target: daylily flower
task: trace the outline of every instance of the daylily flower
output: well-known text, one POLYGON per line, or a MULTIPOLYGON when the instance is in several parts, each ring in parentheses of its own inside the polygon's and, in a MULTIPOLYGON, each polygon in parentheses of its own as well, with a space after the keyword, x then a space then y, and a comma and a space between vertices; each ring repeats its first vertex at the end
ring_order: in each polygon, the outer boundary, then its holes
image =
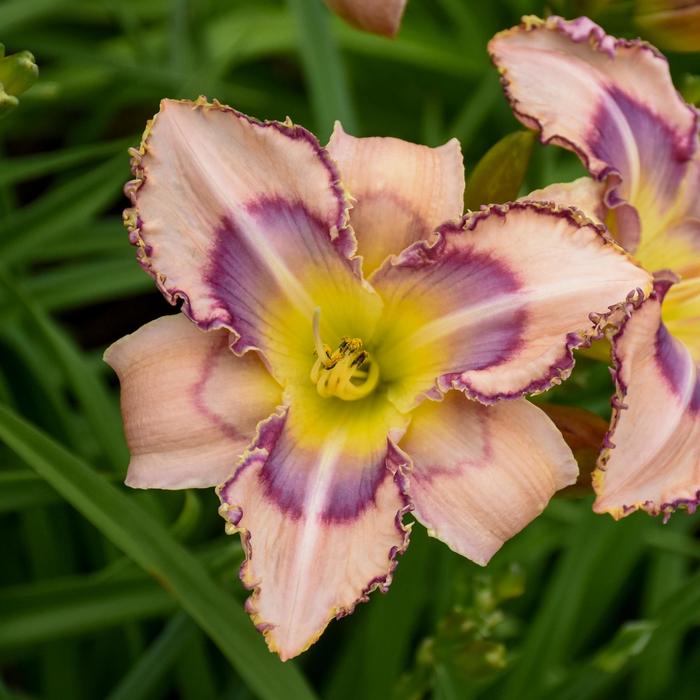
POLYGON ((609 308, 628 307, 651 290, 651 278, 579 213, 528 202, 486 208, 461 218, 464 183, 462 157, 455 139, 435 150, 390 138, 353 138, 337 125, 327 148, 292 122, 261 122, 203 98, 195 102, 165 100, 132 161, 136 179, 125 188, 135 207, 125 213, 139 260, 171 303, 182 301, 182 314, 159 319, 111 346, 105 357, 120 375, 125 428, 132 455, 126 483, 138 487, 182 488, 217 484, 228 532, 240 531, 247 554, 240 577, 253 591, 247 608, 271 647, 284 659, 299 653, 316 640, 331 619, 348 614, 372 589, 388 587, 398 554, 407 547, 410 527, 402 519, 410 508, 432 534, 480 565, 542 510, 554 492, 576 480, 577 467, 569 449, 547 415, 520 396, 558 384, 572 370, 572 349, 585 343, 605 325, 609 308))
POLYGON ((553 195, 551 199, 579 205, 584 211, 604 207, 597 215, 605 218, 616 237, 647 269, 656 273, 655 293, 612 335, 615 390, 611 428, 593 480, 597 496, 594 508, 619 518, 641 507, 652 514, 669 513, 682 504, 693 511, 700 495, 700 268, 700 161, 697 112, 674 89, 665 58, 648 43, 611 38, 586 17, 571 21, 552 16, 545 21, 526 17, 520 26, 495 36, 489 48, 516 116, 525 124, 541 131, 542 142, 565 146, 579 155, 595 180, 582 179, 553 195))
POLYGON ((380 2, 373 0, 325 0, 326 4, 338 15, 357 28, 368 32, 393 37, 398 32, 407 0, 384 0, 380 2))

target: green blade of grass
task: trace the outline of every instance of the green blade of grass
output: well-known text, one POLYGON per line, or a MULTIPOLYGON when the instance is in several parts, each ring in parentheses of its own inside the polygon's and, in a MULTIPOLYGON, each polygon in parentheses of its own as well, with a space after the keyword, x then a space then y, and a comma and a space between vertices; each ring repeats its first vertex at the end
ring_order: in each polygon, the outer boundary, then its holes
POLYGON ((197 629, 190 619, 183 613, 177 613, 167 624, 161 633, 119 684, 108 696, 106 700, 148 700, 158 688, 162 686, 166 676, 180 656, 188 643, 193 639, 197 629))
POLYGON ((135 262, 131 254, 124 258, 90 261, 57 268, 27 279, 26 286, 27 291, 45 311, 60 311, 136 295, 154 289, 153 281, 135 262))
POLYGON ((54 188, 25 208, 16 210, 0 224, 0 259, 7 264, 31 258, 34 250, 46 242, 62 235, 72 235, 77 225, 88 220, 116 199, 122 185, 128 178, 128 162, 124 156, 119 155, 81 175, 73 178, 54 188))
POLYGON ((118 152, 126 152, 127 146, 136 139, 112 141, 75 147, 51 152, 9 159, 5 159, 0 170, 0 185, 16 183, 56 173, 65 169, 90 162, 118 152))
POLYGON ((217 700, 220 696, 217 689, 217 684, 214 672, 214 665, 203 635, 198 631, 190 640, 175 669, 177 691, 181 700, 217 700))
POLYGON ((110 396, 102 381, 85 362, 80 352, 71 338, 67 335, 21 290, 8 278, 0 272, 0 285, 4 287, 26 315, 44 346, 50 349, 52 355, 60 367, 81 407, 88 423, 100 445, 101 451, 117 473, 124 473, 128 460, 128 453, 121 429, 121 423, 117 406, 110 396))
MULTIPOLYGON (((620 544, 620 524, 616 525, 590 512, 583 512, 568 534, 568 543, 543 595, 541 604, 533 618, 517 661, 509 674, 499 700, 518 700, 539 698, 548 690, 549 676, 568 656, 579 642, 579 627, 585 627, 591 618, 588 592, 594 597, 596 584, 611 568, 610 562, 620 544)), ((596 610, 595 620, 600 620, 606 613, 602 606, 596 610)), ((626 522, 628 534, 635 529, 626 522)), ((625 560, 625 566, 633 562, 625 560)))
POLYGON ((171 591, 183 607, 219 647, 253 691, 266 700, 277 700, 281 697, 290 700, 307 700, 314 697, 305 680, 291 663, 283 664, 265 649, 263 641, 238 603, 215 583, 193 555, 173 539, 168 531, 124 494, 95 473, 89 466, 5 407, 0 405, 0 438, 102 532, 106 537, 171 591))
POLYGON ((3 623, 0 627, 0 651, 6 652, 20 649, 40 643, 79 635, 120 625, 129 621, 162 615, 173 611, 176 606, 174 599, 162 588, 147 578, 131 576, 112 581, 74 576, 0 590, 0 607, 3 623))
POLYGON ((23 470, 0 470, 0 514, 10 512, 19 511, 26 508, 34 508, 51 503, 59 502, 60 498, 54 489, 44 481, 40 479, 32 471, 23 470))
POLYGON ((310 2, 306 0, 288 0, 288 5, 297 28, 298 38, 298 50, 300 54, 315 114, 317 132, 323 140, 329 135, 335 120, 340 120, 349 132, 356 133, 357 125, 346 74, 334 35, 331 29, 327 9, 319 2, 310 2))
MULTIPOLYGON (((645 617, 653 617, 659 608, 665 601, 672 598, 676 590, 681 587, 687 577, 688 563, 687 558, 672 552, 657 551, 652 554, 645 587, 643 613, 645 617)), ((661 652, 654 655, 637 673, 634 685, 635 690, 634 695, 637 700, 652 700, 664 694, 665 690, 673 685, 673 681, 679 670, 683 636, 683 629, 670 631, 669 637, 674 637, 661 652)), ((684 532, 692 522, 687 519, 675 518, 664 527, 664 535, 672 533, 684 538, 684 532)))

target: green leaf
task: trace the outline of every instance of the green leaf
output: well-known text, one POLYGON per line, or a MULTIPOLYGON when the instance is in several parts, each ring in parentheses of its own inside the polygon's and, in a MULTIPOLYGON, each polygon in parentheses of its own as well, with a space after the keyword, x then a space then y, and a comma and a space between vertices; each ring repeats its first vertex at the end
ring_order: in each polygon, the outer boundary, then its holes
POLYGON ((532 153, 535 136, 534 131, 518 131, 504 137, 486 152, 468 178, 465 197, 465 205, 467 209, 478 209, 481 205, 514 201, 517 198, 525 177, 532 153))
POLYGON ((155 617, 172 612, 176 607, 176 602, 168 592, 147 577, 130 575, 113 580, 102 580, 98 577, 73 576, 0 590, 0 607, 3 623, 0 627, 0 649, 5 652, 40 643, 82 634, 120 625, 128 621, 155 617))
POLYGON ((643 541, 640 533, 649 523, 643 520, 614 523, 591 512, 578 510, 578 521, 568 529, 564 552, 547 581, 539 607, 534 613, 519 655, 509 674, 499 700, 522 700, 526 698, 541 699, 551 681, 551 671, 571 656, 581 643, 591 636, 606 614, 616 595, 622 593, 622 586, 642 551, 643 541), (606 582, 605 588, 595 585, 603 578, 606 582), (595 607, 596 615, 589 614, 595 607), (614 568, 609 562, 614 558, 614 568))
POLYGON ((27 279, 26 286, 27 291, 45 311, 60 311, 136 295, 148 292, 154 289, 153 281, 135 261, 131 251, 127 251, 127 257, 93 260, 52 269, 27 279))
POLYGON ((495 76, 487 73, 473 90, 470 90, 466 101, 445 134, 446 138, 457 138, 467 147, 476 136, 485 123, 489 118, 502 94, 499 82, 495 76))
POLYGON ((128 179, 128 162, 124 156, 120 155, 103 163, 84 174, 73 178, 54 188, 25 208, 15 211, 0 223, 0 260, 6 264, 30 258, 37 247, 62 235, 73 236, 76 226, 90 219, 116 199, 123 184, 128 179))
POLYGON ((297 41, 316 119, 317 132, 324 140, 330 133, 335 120, 340 120, 351 133, 356 133, 357 126, 346 74, 336 40, 330 24, 327 9, 319 2, 304 0, 288 0, 288 5, 298 32, 297 41))
POLYGON ((48 348, 60 367, 80 405, 87 421, 112 467, 118 473, 124 473, 128 462, 128 453, 121 429, 121 423, 117 406, 109 394, 106 386, 86 362, 72 339, 59 328, 33 301, 0 272, 0 285, 5 287, 24 312, 43 345, 48 348))
POLYGON ((172 538, 168 531, 124 494, 95 473, 90 467, 4 406, 0 406, 0 438, 118 547, 163 584, 218 646, 253 691, 265 700, 299 700, 312 698, 313 694, 293 664, 283 664, 266 650, 261 636, 257 633, 240 605, 214 582, 194 556, 172 538))
POLYGON ((0 470, 0 513, 19 511, 26 508, 34 508, 59 501, 60 497, 53 488, 34 473, 24 469, 19 470, 0 470))
POLYGON ((128 139, 75 147, 61 150, 4 160, 0 172, 0 184, 12 184, 52 174, 122 151, 126 152, 126 148, 134 139, 128 139))
POLYGON ((185 614, 179 612, 167 624, 161 633, 136 664, 109 695, 107 700, 147 700, 152 697, 190 641, 194 638, 197 628, 185 614))

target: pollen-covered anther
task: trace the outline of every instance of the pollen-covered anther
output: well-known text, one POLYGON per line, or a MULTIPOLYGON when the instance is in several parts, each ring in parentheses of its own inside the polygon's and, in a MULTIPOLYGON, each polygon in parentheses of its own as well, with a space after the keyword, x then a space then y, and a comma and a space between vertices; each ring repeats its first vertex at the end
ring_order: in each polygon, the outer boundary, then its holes
POLYGON ((364 348, 363 342, 360 338, 343 337, 336 350, 332 352, 329 346, 322 342, 320 335, 320 308, 314 311, 313 328, 316 359, 310 373, 310 379, 316 386, 319 395, 325 398, 335 397, 348 401, 358 400, 367 396, 376 388, 379 378, 379 367, 364 348))

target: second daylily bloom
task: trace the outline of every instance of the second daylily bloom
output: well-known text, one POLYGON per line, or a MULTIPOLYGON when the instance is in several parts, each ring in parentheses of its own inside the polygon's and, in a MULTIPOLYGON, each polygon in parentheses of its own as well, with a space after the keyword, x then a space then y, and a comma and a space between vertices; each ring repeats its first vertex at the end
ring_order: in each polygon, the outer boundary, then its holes
POLYGON ((524 124, 540 130, 543 141, 568 147, 580 156, 595 180, 585 179, 547 191, 548 198, 576 206, 605 220, 616 237, 656 278, 655 293, 613 336, 614 376, 617 388, 611 429, 593 482, 598 495, 594 508, 620 517, 641 507, 651 513, 668 513, 682 505, 694 510, 700 497, 700 158, 697 110, 684 103, 672 84, 666 59, 647 43, 613 38, 586 17, 571 21, 552 16, 546 20, 525 17, 521 26, 497 35, 489 46, 515 113, 524 124))
POLYGON ((348 614, 371 590, 389 585, 397 555, 407 547, 410 526, 402 521, 407 510, 456 551, 483 565, 503 543, 539 514, 554 492, 576 480, 577 467, 570 451, 546 414, 519 396, 544 390, 566 377, 573 365, 572 350, 600 331, 609 308, 627 308, 651 290, 651 279, 591 223, 572 211, 527 202, 488 208, 461 218, 464 183, 462 157, 456 140, 434 150, 389 138, 355 139, 337 126, 326 149, 307 131, 290 123, 258 122, 226 106, 165 100, 132 163, 137 179, 126 187, 135 207, 125 215, 141 262, 170 302, 182 301, 182 315, 159 319, 113 345, 105 356, 121 377, 124 423, 132 455, 127 481, 131 486, 174 488, 217 484, 228 531, 241 531, 247 557, 240 576, 253 591, 247 608, 270 646, 285 659, 314 643, 331 618, 348 614))

